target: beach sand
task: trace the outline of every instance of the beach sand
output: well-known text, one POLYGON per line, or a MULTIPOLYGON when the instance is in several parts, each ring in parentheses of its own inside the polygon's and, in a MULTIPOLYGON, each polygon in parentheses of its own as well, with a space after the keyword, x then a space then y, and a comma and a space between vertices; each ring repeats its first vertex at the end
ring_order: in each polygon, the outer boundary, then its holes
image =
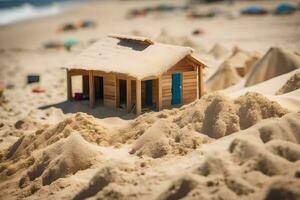
MULTIPOLYGON (((95 1, 75 8, 59 15, 37 19, 0 27, 0 89, 5 88, 0 100, 0 199, 186 199, 300 199, 300 88, 299 81, 300 55, 300 12, 284 16, 276 16, 271 14, 260 16, 240 16, 237 11, 255 2, 237 2, 233 4, 224 3, 193 6, 192 10, 199 12, 217 8, 222 13, 212 18, 191 19, 187 17, 187 12, 155 13, 145 17, 127 18, 130 9, 154 5, 149 1, 95 1), (208 66, 204 71, 206 83, 206 95, 190 104, 174 109, 145 113, 139 116, 101 107, 94 109, 88 108, 88 102, 67 102, 66 73, 62 67, 71 61, 93 41, 112 33, 131 34, 146 36, 158 41, 189 46, 195 49, 195 56, 205 62, 208 66), (64 32, 60 32, 59 28, 65 23, 86 19, 96 22, 97 27, 64 32), (68 51, 64 49, 46 49, 42 47, 48 41, 63 41, 72 38, 79 40, 80 44, 68 51), (26 76, 30 74, 40 74, 40 83, 27 84, 26 76), (243 78, 234 70, 241 66, 247 68, 248 72, 243 78), (203 31, 198 35, 192 34, 195 29, 203 31), (37 88, 44 91, 40 93, 31 92, 37 88)), ((273 10, 281 1, 259 1, 255 3, 273 10)), ((175 5, 182 5, 184 1, 168 1, 175 5)))

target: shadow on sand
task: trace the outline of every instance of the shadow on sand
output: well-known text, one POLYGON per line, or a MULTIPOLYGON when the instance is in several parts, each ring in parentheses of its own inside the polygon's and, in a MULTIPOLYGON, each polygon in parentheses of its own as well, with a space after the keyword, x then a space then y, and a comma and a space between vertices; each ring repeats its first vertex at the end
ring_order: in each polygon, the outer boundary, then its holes
POLYGON ((55 107, 61 109, 65 114, 70 113, 83 112, 98 118, 117 117, 119 117, 123 119, 134 119, 136 116, 132 113, 126 113, 125 111, 117 110, 110 108, 109 108, 96 104, 93 109, 89 107, 89 102, 87 101, 66 101, 55 104, 48 105, 44 106, 38 108, 41 109, 46 109, 51 107, 55 107))

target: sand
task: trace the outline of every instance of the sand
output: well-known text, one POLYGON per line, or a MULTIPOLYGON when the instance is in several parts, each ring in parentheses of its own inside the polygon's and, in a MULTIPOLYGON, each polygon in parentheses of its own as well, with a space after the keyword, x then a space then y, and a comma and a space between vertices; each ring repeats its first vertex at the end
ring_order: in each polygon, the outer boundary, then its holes
POLYGON ((270 48, 270 50, 258 61, 257 62, 249 74, 246 81, 245 86, 250 86, 261 82, 272 78, 292 71, 296 69, 300 68, 300 57, 296 55, 281 48, 270 48))
MULTIPOLYGON (((153 13, 146 17, 127 19, 127 12, 133 8, 141 8, 154 3, 146 1, 102 1, 88 4, 59 15, 0 27, 0 87, 4 88, 0 101, 0 199, 198 199, 260 199, 264 200, 283 199, 300 199, 299 165, 300 155, 300 117, 299 56, 293 52, 300 52, 299 12, 285 16, 238 16, 238 10, 252 4, 251 2, 238 2, 234 4, 217 4, 193 6, 207 12, 212 9, 222 11, 214 18, 193 19, 186 17, 188 12, 153 13), (134 34, 177 45, 186 45, 195 49, 195 57, 200 58, 209 66, 205 69, 206 95, 190 104, 157 112, 147 112, 137 117, 131 114, 102 107, 90 109, 87 101, 77 102, 66 102, 66 73, 61 68, 71 61, 94 40, 111 33, 134 34), (58 28, 64 23, 81 19, 91 19, 98 23, 96 28, 66 32, 57 32, 58 28), (69 38, 77 38, 81 43, 70 51, 62 49, 43 49, 43 43, 56 39, 62 41, 69 38), (25 82, 27 74, 40 74, 41 82, 29 85, 25 82), (236 69, 243 67, 248 73, 243 77, 237 74, 236 69), (43 93, 32 93, 36 87, 44 89, 43 93), (202 29, 203 33, 199 35, 191 34, 196 30, 202 29)), ((269 9, 273 9, 282 1, 255 2, 269 9)), ((169 1, 175 5, 182 5, 183 1, 169 1)), ((80 82, 73 88, 80 88, 80 82)))
MULTIPOLYGON (((209 91, 213 91, 222 90, 234 85, 240 82, 241 78, 247 74, 258 60, 260 56, 261 55, 257 52, 248 52, 241 49, 237 47, 234 47, 233 51, 232 49, 232 54, 227 58, 225 60, 218 68, 211 77, 206 80, 205 85, 207 90, 209 91), (240 71, 242 70, 243 72, 240 71)), ((214 51, 218 52, 220 47, 216 46, 208 53, 214 52, 214 51)))

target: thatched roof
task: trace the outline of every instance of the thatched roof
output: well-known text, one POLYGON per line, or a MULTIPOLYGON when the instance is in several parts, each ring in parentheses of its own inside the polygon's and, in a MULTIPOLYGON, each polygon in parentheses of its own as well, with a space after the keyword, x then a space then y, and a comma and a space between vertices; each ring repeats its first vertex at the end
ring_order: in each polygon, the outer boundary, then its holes
POLYGON ((109 72, 122 73, 140 79, 151 76, 157 76, 165 72, 185 57, 191 54, 193 50, 189 47, 185 47, 156 43, 151 44, 152 41, 142 37, 132 37, 115 35, 110 37, 106 37, 93 44, 74 59, 74 61, 65 68, 71 69, 100 70, 109 73, 109 72))

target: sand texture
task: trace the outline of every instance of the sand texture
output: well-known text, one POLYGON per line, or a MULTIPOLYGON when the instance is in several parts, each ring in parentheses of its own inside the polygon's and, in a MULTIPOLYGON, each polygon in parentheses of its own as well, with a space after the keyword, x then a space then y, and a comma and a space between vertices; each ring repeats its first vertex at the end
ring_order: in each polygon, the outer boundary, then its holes
MULTIPOLYGON (((181 7, 173 11, 152 12, 134 17, 127 14, 132 10, 162 4, 154 1, 94 1, 73 8, 59 15, 31 20, 0 27, 0 199, 54 199, 79 200, 83 199, 140 200, 218 199, 299 200, 300 196, 300 48, 299 10, 290 15, 276 16, 272 13, 259 16, 244 16, 239 14, 239 10, 255 3, 241 0, 232 4, 225 3, 194 5, 184 10, 186 1, 164 1, 164 3, 181 7), (123 67, 124 72, 132 65, 131 75, 142 78, 167 69, 174 57, 179 59, 190 52, 190 48, 174 49, 168 45, 155 49, 148 49, 153 59, 148 60, 149 55, 139 57, 139 62, 134 62, 136 55, 123 55, 118 59, 113 57, 114 52, 105 52, 112 48, 104 41, 106 36, 113 33, 145 37, 158 42, 194 48, 193 56, 207 65, 204 72, 205 95, 189 104, 156 112, 146 112, 139 116, 119 110, 97 106, 90 108, 88 101, 67 101, 66 75, 64 67, 75 61, 80 65, 86 48, 92 49, 94 58, 88 58, 87 68, 98 62, 95 57, 102 56, 101 65, 107 71, 119 70, 123 67), (85 19, 95 21, 96 27, 63 32, 60 27, 66 22, 76 22, 85 19), (46 49, 43 45, 50 41, 64 41, 71 38, 77 39, 80 43, 70 49, 46 49), (27 75, 41 75, 38 83, 27 84, 27 75), (198 13, 198 18, 191 17, 191 13, 198 13), (99 44, 107 46, 100 49, 99 44)), ((255 1, 257 5, 272 10, 283 1, 255 1)), ((81 91, 82 82, 78 76, 74 81, 74 92, 81 91)))

